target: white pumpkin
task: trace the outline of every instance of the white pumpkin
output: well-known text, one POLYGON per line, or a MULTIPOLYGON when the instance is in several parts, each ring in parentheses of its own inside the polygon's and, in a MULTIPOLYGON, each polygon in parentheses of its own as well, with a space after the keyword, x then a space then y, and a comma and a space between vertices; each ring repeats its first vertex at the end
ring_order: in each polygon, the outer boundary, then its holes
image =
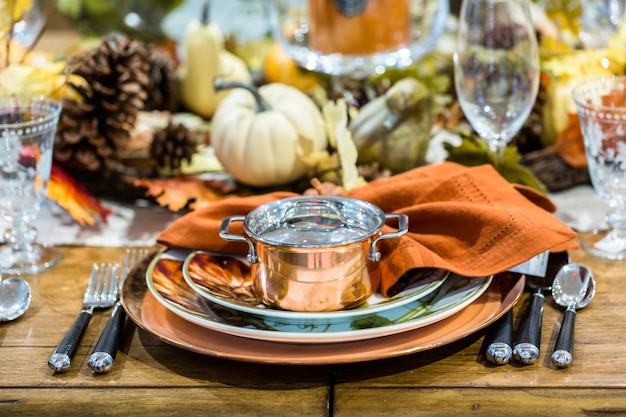
POLYGON ((212 119, 211 132, 211 141, 218 159, 227 171, 239 182, 256 187, 264 187, 288 184, 304 177, 312 168, 306 161, 311 160, 311 156, 326 150, 327 138, 324 121, 321 112, 312 99, 297 89, 282 83, 273 83, 262 86, 257 90, 248 84, 238 83, 229 83, 217 80, 215 86, 216 90, 234 88, 219 105, 212 119))

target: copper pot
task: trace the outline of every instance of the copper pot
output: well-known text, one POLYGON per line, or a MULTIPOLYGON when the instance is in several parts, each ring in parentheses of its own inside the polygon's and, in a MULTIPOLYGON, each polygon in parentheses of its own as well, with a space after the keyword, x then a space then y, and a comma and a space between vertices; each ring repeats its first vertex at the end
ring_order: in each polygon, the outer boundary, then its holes
POLYGON ((226 240, 247 242, 249 246, 248 259, 251 263, 255 293, 267 306, 295 311, 334 311, 353 307, 365 301, 373 292, 367 261, 378 262, 381 256, 377 249, 377 243, 382 239, 400 237, 408 232, 408 216, 401 214, 384 214, 380 208, 362 200, 332 196, 304 196, 278 200, 258 207, 245 216, 232 216, 223 220, 219 235, 226 240), (399 230, 389 233, 380 233, 384 223, 391 218, 397 219, 399 230), (243 222, 244 235, 236 235, 229 232, 232 222, 243 222))

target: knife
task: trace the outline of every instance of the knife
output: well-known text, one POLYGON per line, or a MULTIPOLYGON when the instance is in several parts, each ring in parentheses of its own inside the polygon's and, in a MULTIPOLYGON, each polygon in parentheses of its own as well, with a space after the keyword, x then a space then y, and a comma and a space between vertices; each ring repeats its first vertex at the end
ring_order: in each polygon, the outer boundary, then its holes
MULTIPOLYGON (((512 309, 511 309, 492 325, 491 332, 487 337, 491 338, 486 349, 486 357, 488 361, 496 365, 503 365, 509 363, 513 356, 513 316, 512 309)), ((510 272, 529 275, 542 276, 546 273, 549 255, 549 252, 544 252, 527 261, 508 270, 510 272)))
POLYGON ((513 354, 512 350, 513 336, 513 318, 512 309, 510 309, 499 319, 493 324, 490 335, 491 340, 486 350, 486 356, 489 362, 498 365, 503 365, 509 363, 513 354))
POLYGON ((569 263, 570 259, 567 252, 559 252, 549 254, 547 270, 544 276, 537 276, 527 275, 526 287, 536 290, 531 296, 527 311, 522 320, 514 346, 513 351, 514 358, 519 362, 526 365, 535 363, 540 354, 540 346, 542 322, 544 299, 545 301, 544 291, 548 290, 551 286, 554 278, 563 265, 569 263))

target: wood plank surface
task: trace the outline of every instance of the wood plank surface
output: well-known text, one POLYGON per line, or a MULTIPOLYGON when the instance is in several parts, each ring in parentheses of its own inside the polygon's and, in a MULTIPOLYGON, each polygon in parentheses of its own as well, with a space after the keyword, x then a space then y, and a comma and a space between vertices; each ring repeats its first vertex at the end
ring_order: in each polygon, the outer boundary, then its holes
POLYGON ((37 389, 3 389, 0 395, 0 415, 32 417, 37 416, 91 417, 108 416, 150 416, 154 417, 193 416, 235 416, 274 417, 284 415, 308 417, 328 416, 326 404, 327 394, 325 389, 263 390, 228 387, 217 389, 171 387, 167 389, 156 390, 151 388, 122 389, 115 387, 82 387, 74 389, 42 387, 37 389), (70 391, 76 395, 70 396, 70 391))
MULTIPOLYGON (((171 346, 133 325, 127 326, 114 369, 107 375, 94 375, 87 365, 87 359, 108 317, 108 312, 97 312, 85 335, 71 369, 65 374, 56 374, 47 367, 47 359, 77 315, 92 262, 122 261, 124 252, 122 248, 77 247, 63 247, 64 258, 58 265, 37 275, 27 276, 33 292, 31 307, 21 319, 0 325, 0 415, 163 415, 342 416, 503 415, 626 415, 626 282, 623 262, 602 261, 579 250, 572 252, 572 258, 591 266, 597 281, 597 294, 592 303, 578 314, 574 347, 574 363, 570 368, 558 370, 550 363, 549 354, 558 333, 562 309, 549 301, 545 304, 541 359, 528 367, 517 364, 496 366, 486 363, 484 353, 485 329, 452 344, 416 354, 369 362, 326 366, 292 366, 246 363, 201 355, 171 346), (85 414, 82 407, 98 410, 85 414)), ((517 323, 528 297, 526 293, 514 310, 517 323)))
POLYGON ((528 388, 509 390, 493 388, 417 388, 409 387, 389 389, 375 388, 340 388, 336 394, 334 417, 352 416, 387 417, 455 416, 508 417, 533 417, 620 416, 626 415, 626 390, 595 388, 591 389, 563 388, 528 388))

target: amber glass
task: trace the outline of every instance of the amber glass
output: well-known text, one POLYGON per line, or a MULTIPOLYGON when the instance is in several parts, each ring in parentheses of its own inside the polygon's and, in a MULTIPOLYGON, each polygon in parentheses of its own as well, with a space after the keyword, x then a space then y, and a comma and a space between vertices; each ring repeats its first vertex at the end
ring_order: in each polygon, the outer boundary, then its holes
POLYGON ((308 0, 310 19, 310 31, 311 46, 318 51, 325 53, 339 53, 347 55, 361 55, 394 50, 406 45, 410 42, 410 0, 389 0, 367 1, 364 9, 356 14, 347 15, 339 8, 334 0, 308 0))

